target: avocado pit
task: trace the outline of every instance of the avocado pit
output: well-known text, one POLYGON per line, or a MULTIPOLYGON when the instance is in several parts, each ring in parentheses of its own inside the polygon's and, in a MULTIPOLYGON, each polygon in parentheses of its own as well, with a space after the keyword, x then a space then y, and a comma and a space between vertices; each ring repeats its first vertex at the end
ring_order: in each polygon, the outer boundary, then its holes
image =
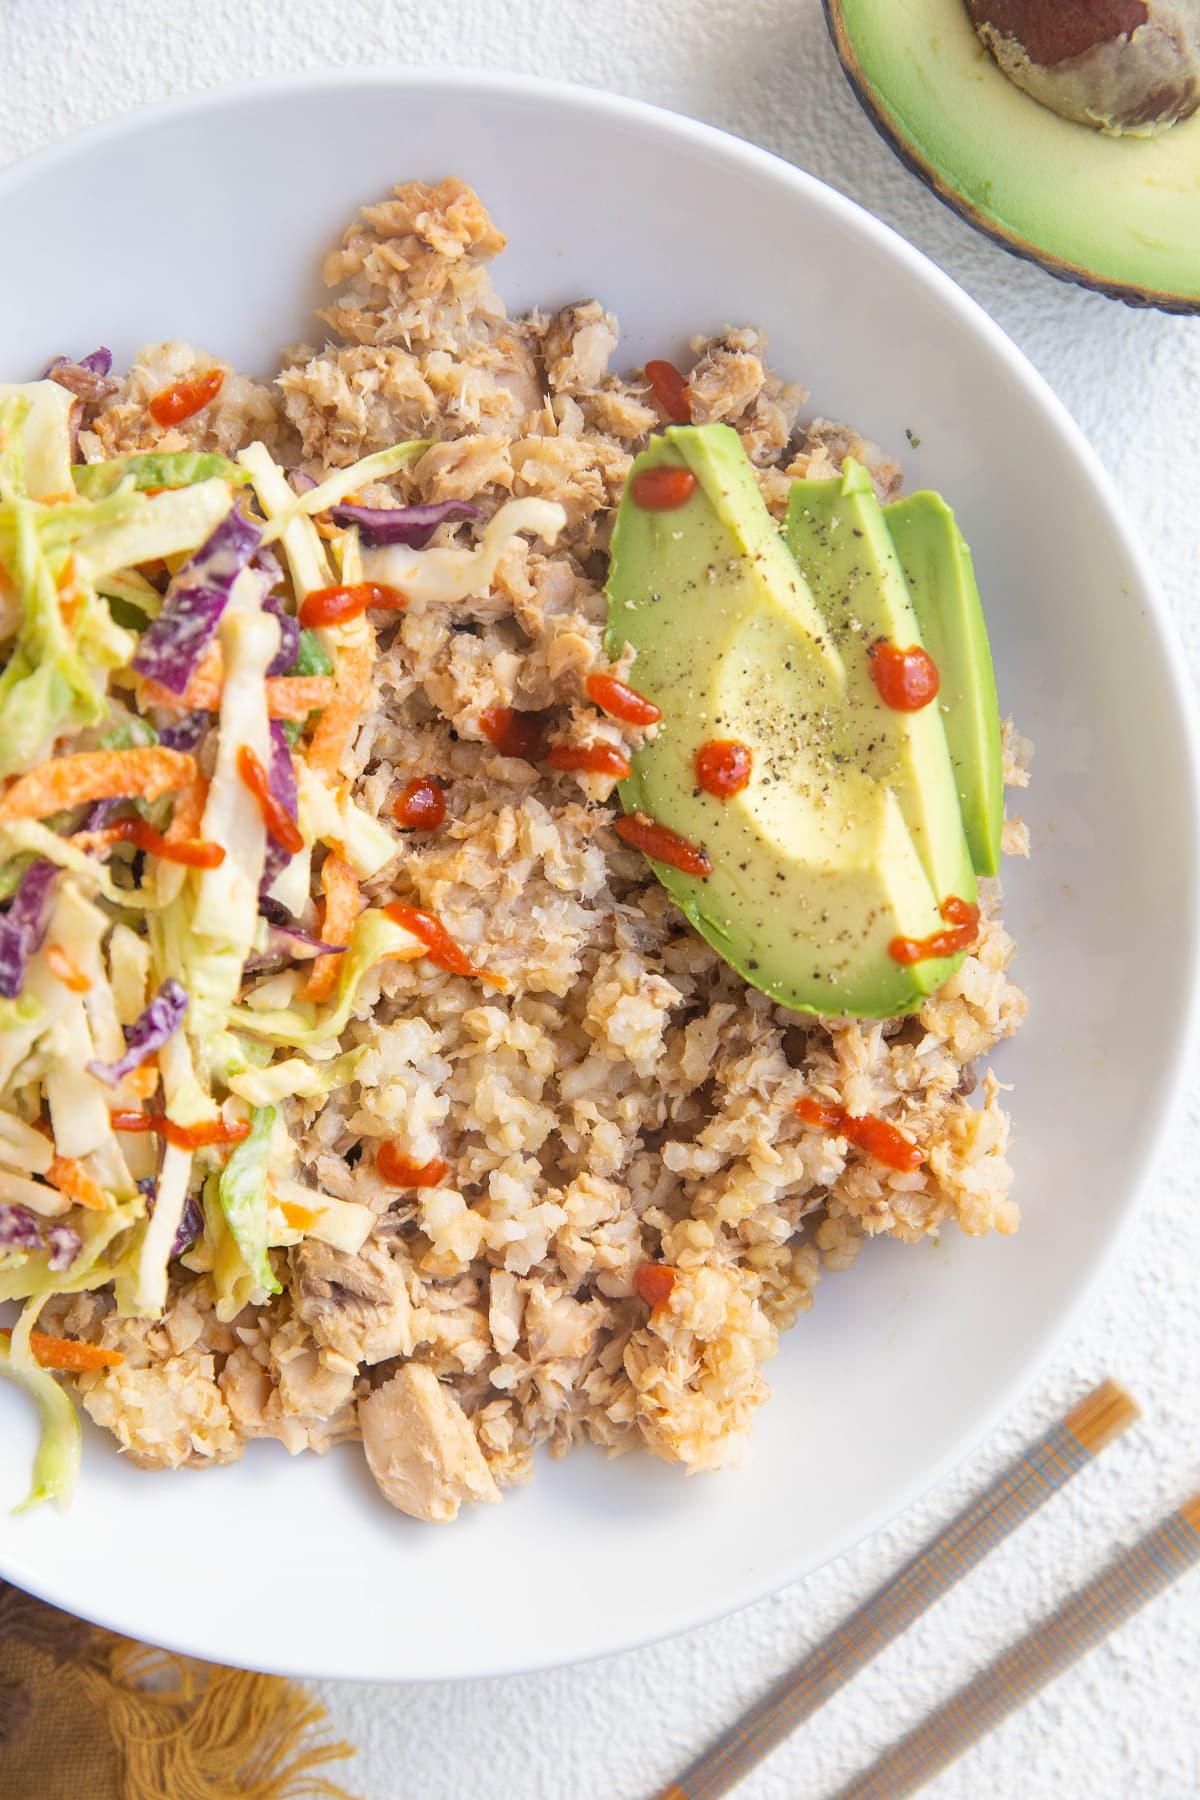
POLYGON ((1006 75, 1019 87, 1060 116, 1112 134, 1150 135, 1194 114, 1200 106, 1200 0, 964 0, 977 33, 1006 75))

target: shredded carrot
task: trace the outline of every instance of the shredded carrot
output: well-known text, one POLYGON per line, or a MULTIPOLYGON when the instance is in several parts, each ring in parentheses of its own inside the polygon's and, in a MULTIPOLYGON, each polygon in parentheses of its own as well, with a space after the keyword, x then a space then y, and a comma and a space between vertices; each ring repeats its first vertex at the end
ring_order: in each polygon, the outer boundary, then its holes
POLYGON ((88 976, 78 968, 65 950, 59 944, 51 943, 46 946, 43 953, 47 967, 55 978, 72 993, 80 994, 88 992, 92 985, 88 976))
POLYGON ((56 582, 60 612, 64 626, 69 634, 73 631, 82 597, 77 578, 75 559, 73 555, 69 555, 56 582))
POLYGON ((280 1210, 287 1224, 297 1230, 308 1230, 317 1220, 320 1214, 298 1204, 284 1201, 280 1203, 280 1210))
POLYGON ((209 781, 198 773, 193 780, 177 794, 172 817, 163 836, 167 843, 198 838, 202 823, 208 795, 209 781))
MULTIPOLYGON (((324 941, 340 945, 348 944, 354 923, 361 907, 359 884, 351 868, 339 855, 326 855, 321 874, 324 897, 320 933, 324 941)), ((342 957, 325 953, 315 959, 307 982, 300 992, 300 999, 323 1002, 329 996, 336 983, 342 957)))
POLYGON ((312 712, 327 708, 334 696, 335 684, 331 676, 281 676, 268 678, 265 684, 269 717, 274 719, 302 721, 312 712))
POLYGON ((74 1202, 90 1210, 102 1211, 109 1210, 110 1200, 77 1160, 55 1155, 47 1172, 47 1181, 74 1202))
POLYGON ((354 731, 363 713, 375 657, 374 632, 369 628, 364 642, 342 648, 338 653, 334 692, 315 728, 307 755, 308 764, 315 773, 328 779, 336 779, 354 731))
MULTIPOLYGON (((66 1372, 85 1372, 122 1365, 124 1353, 80 1340, 66 1339, 34 1331, 30 1335, 30 1345, 35 1361, 43 1368, 66 1372)), ((0 1327, 0 1335, 7 1339, 11 1338, 11 1330, 0 1327)))
POLYGON ((207 645, 182 694, 178 694, 151 678, 141 677, 138 688, 139 703, 142 707, 159 706, 192 711, 216 711, 219 707, 221 689, 224 677, 223 657, 220 642, 214 638, 207 645))
MULTIPOLYGON (((139 702, 143 708, 154 706, 179 710, 217 712, 220 708, 224 670, 219 644, 213 642, 182 693, 177 695, 153 679, 143 678, 138 687, 139 702)), ((266 678, 265 685, 269 717, 302 721, 307 715, 328 705, 334 693, 334 682, 330 676, 279 676, 266 678)))
POLYGON ((129 1073, 125 1078, 125 1083, 129 1092, 137 1098, 145 1100, 153 1097, 157 1090, 160 1078, 157 1066, 152 1062, 146 1062, 129 1073))
POLYGON ((192 755, 158 746, 83 752, 56 758, 17 778, 0 799, 0 822, 25 819, 40 819, 86 802, 135 796, 152 801, 193 781, 197 768, 192 755))

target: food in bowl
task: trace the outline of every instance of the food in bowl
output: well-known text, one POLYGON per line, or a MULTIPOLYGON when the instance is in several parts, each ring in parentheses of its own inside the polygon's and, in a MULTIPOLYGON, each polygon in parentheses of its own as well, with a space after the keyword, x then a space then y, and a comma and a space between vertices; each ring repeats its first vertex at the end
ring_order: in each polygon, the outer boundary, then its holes
POLYGON ((178 343, 149 347, 119 379, 102 351, 1 392, 0 539, 7 662, 0 676, 0 877, 10 898, 0 929, 0 1298, 25 1303, 0 1363, 33 1389, 47 1421, 33 1494, 63 1492, 78 1454, 78 1422, 55 1370, 134 1461, 149 1468, 226 1463, 258 1436, 300 1451, 358 1438, 384 1497, 417 1518, 443 1520, 529 1476, 536 1446, 645 1447, 694 1471, 730 1461, 767 1389, 761 1369, 827 1269, 848 1267, 868 1236, 1015 1229, 999 1083, 979 1062, 1024 1016, 992 876, 999 847, 1026 849, 1020 820, 1001 820, 1000 773, 1024 781, 1021 740, 1001 737, 985 633, 965 545, 933 496, 898 500, 899 466, 845 425, 797 422, 804 392, 771 373, 752 327, 695 339, 686 380, 668 363, 615 375, 616 322, 595 299, 508 321, 485 266, 505 242, 474 193, 454 181, 408 184, 365 212, 327 262, 329 342, 292 351, 274 383, 256 383, 178 343))

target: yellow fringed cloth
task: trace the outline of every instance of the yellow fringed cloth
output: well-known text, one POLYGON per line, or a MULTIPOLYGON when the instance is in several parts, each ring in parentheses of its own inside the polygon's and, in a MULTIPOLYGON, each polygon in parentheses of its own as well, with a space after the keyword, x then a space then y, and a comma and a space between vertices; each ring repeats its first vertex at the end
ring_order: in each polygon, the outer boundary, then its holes
POLYGON ((291 1681, 206 1664, 148 1648, 89 1625, 0 1582, 0 1800, 357 1800, 319 1772, 329 1764, 354 1755, 351 1745, 324 1739, 325 1710, 291 1681))

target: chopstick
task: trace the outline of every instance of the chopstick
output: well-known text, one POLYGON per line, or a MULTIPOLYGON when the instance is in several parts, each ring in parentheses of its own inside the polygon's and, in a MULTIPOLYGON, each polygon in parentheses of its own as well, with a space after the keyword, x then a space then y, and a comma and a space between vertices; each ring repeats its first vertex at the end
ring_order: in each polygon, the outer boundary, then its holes
POLYGON ((864 1772, 839 1790, 833 1800, 900 1800, 912 1794, 1111 1633, 1200 1560, 1200 1497, 1198 1493, 1112 1562, 1049 1617, 1002 1654, 864 1772))
POLYGON ((661 1793, 658 1800, 715 1800, 728 1793, 788 1735, 903 1632, 1140 1416, 1136 1403, 1115 1381, 1105 1380, 1030 1446, 925 1548, 795 1666, 673 1784, 661 1793))

